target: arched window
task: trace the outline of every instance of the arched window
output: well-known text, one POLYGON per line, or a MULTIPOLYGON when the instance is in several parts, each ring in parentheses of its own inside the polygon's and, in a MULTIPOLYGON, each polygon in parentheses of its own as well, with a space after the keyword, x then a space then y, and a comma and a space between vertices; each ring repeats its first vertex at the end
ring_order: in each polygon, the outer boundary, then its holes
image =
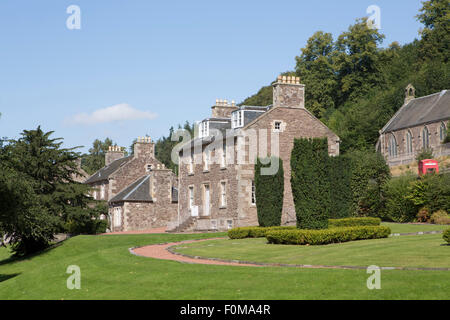
POLYGON ((406 153, 409 154, 413 153, 412 139, 412 135, 410 131, 408 131, 406 135, 406 153))
POLYGON ((445 139, 447 134, 447 130, 445 125, 444 122, 441 122, 440 129, 440 139, 441 143, 445 139))
POLYGON ((389 144, 388 149, 390 158, 391 157, 396 157, 397 155, 397 143, 394 135, 392 134, 389 139, 389 144))
POLYGON ((429 132, 427 127, 424 127, 423 131, 422 132, 422 143, 423 149, 429 149, 429 132))

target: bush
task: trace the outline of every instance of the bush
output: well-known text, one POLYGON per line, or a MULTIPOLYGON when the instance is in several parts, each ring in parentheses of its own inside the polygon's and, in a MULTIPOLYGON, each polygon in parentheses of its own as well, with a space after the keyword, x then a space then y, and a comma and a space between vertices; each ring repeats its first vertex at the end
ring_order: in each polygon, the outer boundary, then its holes
POLYGON ((450 229, 448 229, 444 231, 443 234, 443 239, 449 243, 450 245, 450 229))
POLYGON ((365 217, 361 218, 354 218, 334 219, 330 219, 329 222, 329 228, 345 227, 364 226, 379 226, 381 223, 381 219, 377 218, 365 217))
POLYGON ((328 146, 327 139, 313 138, 315 139, 295 139, 293 148, 291 154, 291 185, 297 219, 297 227, 303 229, 324 229, 328 227, 328 219, 330 215, 330 184, 328 170, 329 163, 328 146))
POLYGON ((431 212, 434 212, 440 210, 450 211, 450 174, 446 173, 447 174, 429 174, 417 179, 415 183, 410 186, 408 193, 405 197, 409 200, 418 208, 425 207, 429 208, 431 212))
POLYGON ((439 210, 431 215, 430 222, 434 224, 439 224, 446 225, 450 224, 450 216, 447 212, 443 210, 439 210))
POLYGON ((292 227, 289 226, 285 227, 245 227, 235 228, 228 231, 228 235, 230 239, 235 239, 256 238, 261 238, 265 237, 267 232, 269 231, 284 230, 296 230, 296 227, 292 227))
POLYGON ((417 178, 416 175, 408 174, 399 177, 393 178, 384 185, 385 195, 385 204, 380 213, 380 217, 385 221, 391 221, 403 223, 404 222, 412 222, 415 220, 417 212, 417 208, 411 200, 406 197, 412 185, 416 182, 417 178))
POLYGON ((420 222, 426 223, 430 221, 430 212, 428 208, 426 207, 424 207, 420 209, 417 215, 417 221, 420 222))
POLYGON ((344 155, 345 156, 329 157, 329 170, 328 177, 330 180, 330 206, 331 206, 329 218, 333 218, 336 219, 350 217, 354 211, 352 208, 353 200, 353 196, 351 188, 351 159, 344 155))
POLYGON ((359 227, 336 228, 321 230, 276 230, 267 232, 266 237, 269 243, 274 244, 305 245, 324 245, 334 243, 339 243, 359 240, 372 239, 387 238, 391 232, 390 228, 382 226, 357 226, 359 227))
POLYGON ((257 159, 255 167, 255 192, 258 222, 261 227, 265 227, 280 226, 282 217, 283 200, 284 192, 284 178, 283 163, 281 159, 276 157, 261 159, 257 159), (271 164, 278 162, 278 170, 272 175, 262 175, 261 169, 268 168, 271 164), (267 166, 261 162, 268 163, 267 166))
POLYGON ((70 234, 94 234, 105 233, 107 228, 108 224, 107 220, 94 219, 91 219, 91 220, 83 223, 77 222, 73 220, 69 220, 65 225, 65 231, 70 234))

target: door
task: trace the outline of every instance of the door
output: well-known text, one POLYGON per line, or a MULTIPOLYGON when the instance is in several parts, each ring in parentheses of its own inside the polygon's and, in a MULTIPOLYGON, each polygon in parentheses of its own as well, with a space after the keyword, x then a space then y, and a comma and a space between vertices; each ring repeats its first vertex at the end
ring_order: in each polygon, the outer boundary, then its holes
POLYGON ((204 185, 204 206, 203 215, 205 216, 209 216, 210 214, 210 189, 209 185, 204 185))

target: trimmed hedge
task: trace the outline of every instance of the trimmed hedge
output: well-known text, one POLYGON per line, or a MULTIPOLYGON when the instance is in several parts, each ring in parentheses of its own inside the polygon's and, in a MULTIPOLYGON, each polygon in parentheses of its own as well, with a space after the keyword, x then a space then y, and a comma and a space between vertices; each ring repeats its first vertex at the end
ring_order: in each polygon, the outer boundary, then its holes
POLYGON ((383 226, 357 226, 359 227, 336 228, 321 230, 276 230, 267 232, 266 237, 269 243, 274 244, 303 245, 322 245, 360 240, 386 238, 389 236, 391 232, 390 228, 383 226))
POLYGON ((273 157, 269 158, 262 158, 264 159, 257 158, 254 173, 256 203, 259 226, 266 227, 280 226, 281 224, 283 203, 284 189, 284 178, 283 163, 281 159, 277 157, 273 157), (263 169, 268 170, 271 166, 271 164, 278 164, 277 170, 271 175, 263 175, 263 169))
POLYGON ((379 226, 381 223, 381 219, 379 218, 363 217, 361 218, 355 218, 333 219, 329 219, 329 228, 343 227, 364 226, 379 226))
POLYGON ((443 236, 443 238, 446 242, 450 244, 450 229, 448 229, 444 231, 443 236))
POLYGON ((255 238, 261 238, 265 237, 267 232, 269 231, 286 230, 294 230, 298 229, 294 226, 293 227, 287 226, 289 227, 245 227, 235 228, 228 231, 228 235, 230 239, 234 239, 255 238))

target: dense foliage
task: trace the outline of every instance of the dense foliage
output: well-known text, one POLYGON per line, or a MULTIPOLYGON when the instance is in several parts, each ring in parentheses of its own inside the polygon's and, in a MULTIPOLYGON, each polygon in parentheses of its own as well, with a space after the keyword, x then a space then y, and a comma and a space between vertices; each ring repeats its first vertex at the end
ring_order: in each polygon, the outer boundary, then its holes
POLYGON ((89 191, 89 186, 74 181, 74 177, 78 176, 76 161, 80 154, 73 151, 76 148, 66 149, 61 147, 62 143, 61 138, 51 139, 50 137, 53 132, 43 132, 39 127, 35 130, 24 130, 20 139, 16 140, 9 140, 7 144, 0 149, 0 200, 3 205, 0 215, 0 241, 8 240, 14 252, 19 255, 35 252, 46 248, 53 239, 53 234, 64 231, 64 224, 71 218, 76 217, 86 220, 98 218, 98 211, 89 207, 92 200, 88 195, 89 191))
POLYGON ((357 226, 355 227, 350 227, 315 230, 276 230, 267 232, 266 237, 269 243, 274 244, 299 245, 322 245, 360 240, 386 238, 391 234, 390 228, 383 226, 357 226))
POLYGON ((443 238, 446 242, 450 244, 450 229, 448 229, 444 231, 443 236, 443 238))
POLYGON ((276 157, 262 159, 258 158, 255 165, 255 178, 254 176, 256 202, 258 221, 261 227, 281 226, 281 222, 283 205, 284 185, 284 176, 283 163, 281 159, 276 157), (272 175, 264 175, 261 169, 270 167, 274 163, 278 163, 278 170, 272 175))
POLYGON ((329 228, 343 227, 364 226, 377 226, 381 224, 381 219, 377 218, 365 217, 361 217, 359 218, 354 218, 334 219, 330 219, 329 222, 329 228))
POLYGON ((295 226, 291 227, 292 226, 287 226, 283 227, 280 226, 276 227, 244 227, 234 228, 228 231, 228 237, 231 239, 257 238, 260 238, 265 237, 267 232, 277 230, 294 230, 298 229, 295 226))
POLYGON ((330 216, 330 195, 329 164, 328 146, 327 139, 316 139, 295 139, 293 149, 291 155, 291 185, 297 219, 297 227, 300 229, 323 229, 328 227, 328 219, 330 216))
POLYGON ((81 166, 90 175, 94 173, 105 166, 105 155, 109 148, 111 146, 115 145, 113 141, 109 138, 107 138, 103 141, 97 139, 93 142, 92 146, 93 147, 89 149, 89 153, 82 156, 81 166))
MULTIPOLYGON (((449 0, 430 0, 424 2, 417 19, 425 26, 420 33, 421 39, 402 46, 395 42, 385 48, 381 47, 384 36, 374 29, 368 27, 365 19, 359 19, 334 40, 332 34, 321 31, 314 33, 296 59, 295 71, 285 73, 298 75, 306 86, 305 107, 324 122, 342 139, 341 152, 345 153, 351 150, 373 150, 379 136, 379 131, 403 104, 405 87, 410 83, 414 85, 417 97, 434 93, 450 87, 449 45, 450 41, 449 25, 450 5, 449 0)), ((258 93, 246 99, 242 104, 253 105, 267 105, 272 103, 271 86, 262 88, 258 93)))

